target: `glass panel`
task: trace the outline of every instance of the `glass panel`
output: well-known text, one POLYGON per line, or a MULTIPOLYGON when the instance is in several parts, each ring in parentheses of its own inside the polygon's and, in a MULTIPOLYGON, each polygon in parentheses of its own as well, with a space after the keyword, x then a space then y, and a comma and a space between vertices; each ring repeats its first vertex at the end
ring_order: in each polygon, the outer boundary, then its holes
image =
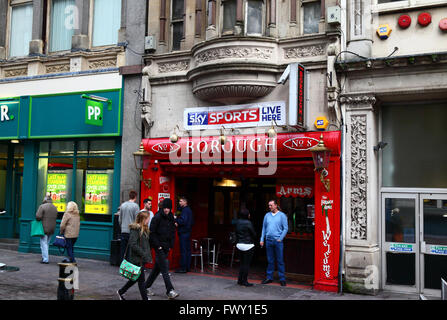
MULTIPOLYGON (((5 159, 0 159, 0 212, 5 211, 6 205, 6 186, 7 166, 7 160, 5 159)), ((2 151, 1 157, 3 158, 4 156, 3 152, 2 151)))
POLYGON ((215 191, 214 204, 214 224, 223 224, 224 222, 224 193, 219 191, 215 191))
POLYGON ((385 198, 385 224, 386 242, 396 242, 415 243, 415 199, 397 199, 385 198))
POLYGON ((319 32, 319 28, 318 27, 320 19, 321 13, 321 5, 319 1, 317 2, 303 3, 303 33, 306 34, 318 33, 319 32))
POLYGON ((447 200, 430 199, 424 199, 423 209, 424 219, 424 241, 428 244, 434 244, 447 245, 447 200))
POLYGON ((425 255, 424 257, 425 273, 424 277, 425 281, 425 288, 432 289, 441 289, 441 278, 447 279, 447 256, 429 255, 425 255))
POLYGON ((261 35, 262 33, 262 13, 263 5, 262 1, 257 0, 259 1, 248 1, 247 4, 247 34, 257 34, 261 35))
POLYGON ((77 144, 77 156, 88 156, 89 145, 89 141, 78 141, 77 144))
POLYGON ((236 23, 236 0, 228 0, 224 2, 223 25, 223 31, 232 31, 236 23))
POLYGON ((121 19, 121 0, 95 0, 94 3, 93 34, 93 40, 92 42, 93 46, 99 46, 117 44, 118 40, 118 30, 120 29, 121 19))
POLYGON ((173 0, 172 3, 173 6, 172 11, 172 20, 181 19, 183 19, 184 9, 184 0, 173 0))
POLYGON ((74 154, 74 141, 52 141, 50 147, 50 156, 73 156, 74 154))
POLYGON ((102 156, 106 155, 109 156, 114 156, 115 142, 114 140, 99 140, 97 141, 90 141, 89 150, 89 155, 92 156, 97 156, 101 155, 102 156))
POLYGON ((412 105, 384 106, 382 116, 382 140, 388 144, 382 151, 383 186, 389 187, 447 188, 447 148, 444 148, 446 135, 444 120, 447 116, 447 104, 442 104, 412 105))
POLYGON ((180 50, 181 48, 181 42, 183 35, 183 22, 175 22, 177 23, 173 23, 173 39, 172 50, 180 50))
POLYGON ((378 0, 378 4, 388 3, 392 2, 405 1, 403 0, 378 0))
POLYGON ((32 39, 32 24, 33 16, 32 18, 33 7, 32 3, 27 5, 15 6, 12 9, 11 23, 10 36, 10 57, 23 56, 27 56, 29 53, 29 43, 32 39))
POLYGON ((46 141, 41 141, 39 147, 39 157, 45 157, 49 156, 50 144, 50 142, 46 141))
POLYGON ((399 254, 387 252, 386 255, 387 277, 386 282, 389 285, 407 285, 411 286, 415 285, 415 254, 399 254))
POLYGON ((50 51, 55 51, 70 50, 71 46, 72 36, 77 22, 76 20, 78 12, 75 6, 75 0, 52 0, 51 23, 50 48, 50 51))

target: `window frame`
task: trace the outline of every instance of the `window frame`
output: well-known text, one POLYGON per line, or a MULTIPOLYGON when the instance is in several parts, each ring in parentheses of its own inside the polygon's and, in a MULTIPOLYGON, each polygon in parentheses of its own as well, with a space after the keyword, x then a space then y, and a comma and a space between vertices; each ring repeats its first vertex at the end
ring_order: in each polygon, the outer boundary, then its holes
POLYGON ((420 9, 433 6, 445 5, 445 0, 409 0, 395 1, 384 3, 379 4, 377 0, 375 0, 372 9, 372 13, 385 12, 390 12, 398 10, 407 9, 420 9))
MULTIPOLYGON (((88 29, 89 37, 89 47, 97 49, 108 48, 117 46, 117 43, 113 44, 109 44, 97 46, 93 46, 93 41, 94 23, 95 15, 94 17, 95 12, 94 8, 96 0, 90 0, 89 5, 89 17, 88 21, 89 25, 88 29)), ((118 33, 121 26, 121 16, 123 7, 122 6, 122 1, 119 2, 121 2, 120 13, 120 28, 117 30, 117 34, 118 33)), ((117 41, 119 41, 118 35, 117 36, 117 41)))
POLYGON ((299 12, 299 21, 300 31, 300 35, 305 36, 311 35, 315 35, 320 33, 320 29, 319 25, 321 17, 321 13, 320 15, 320 18, 318 22, 318 32, 314 33, 304 33, 304 6, 305 4, 314 3, 320 3, 320 11, 321 9, 321 4, 322 6, 321 0, 302 0, 300 1, 299 12))
MULTIPOLYGON (((10 51, 11 47, 12 15, 13 8, 16 7, 22 6, 29 5, 33 6, 33 1, 31 0, 10 0, 8 4, 7 20, 6 27, 5 49, 7 59, 18 59, 27 57, 29 54, 29 43, 28 46, 28 53, 27 55, 17 56, 11 56, 10 51)), ((32 39, 32 23, 31 25, 31 41, 32 39)))
POLYGON ((244 11, 245 9, 244 16, 244 35, 246 36, 250 36, 261 37, 265 35, 266 27, 266 18, 267 14, 266 1, 262 0, 244 0, 244 11), (248 33, 248 27, 247 29, 248 19, 248 5, 249 1, 255 1, 262 2, 261 11, 261 20, 262 18, 261 25, 261 33, 248 33))
POLYGON ((184 35, 185 29, 184 31, 185 25, 185 18, 184 20, 185 14, 185 6, 184 0, 171 0, 170 3, 170 13, 169 17, 170 21, 170 43, 169 48, 170 46, 170 52, 179 51, 183 50, 182 49, 182 43, 184 39, 184 35), (174 49, 174 24, 179 24, 181 23, 182 25, 182 37, 179 44, 179 48, 178 49, 174 49), (179 18, 175 18, 174 20, 173 13, 174 5, 174 1, 179 1, 183 2, 183 14, 181 19, 179 18))
MULTIPOLYGON (((45 48, 45 52, 49 55, 58 55, 65 54, 71 52, 72 46, 73 44, 71 39, 71 41, 70 48, 68 49, 56 51, 51 51, 51 43, 52 39, 51 34, 53 20, 52 22, 52 14, 53 4, 54 0, 48 0, 47 13, 47 18, 46 35, 45 48)), ((76 1, 75 4, 76 6, 76 1)), ((80 14, 82 13, 77 13, 80 14)))

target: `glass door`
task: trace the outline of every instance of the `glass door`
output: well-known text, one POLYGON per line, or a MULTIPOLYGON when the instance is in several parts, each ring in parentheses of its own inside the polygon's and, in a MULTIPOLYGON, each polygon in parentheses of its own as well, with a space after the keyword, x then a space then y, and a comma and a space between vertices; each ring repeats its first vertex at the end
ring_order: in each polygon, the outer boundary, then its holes
POLYGON ((421 286, 423 294, 440 296, 441 282, 441 278, 447 281, 447 194, 420 194, 420 218, 421 250, 420 254, 421 266, 421 286))
POLYGON ((419 259, 419 237, 418 222, 419 198, 418 194, 392 193, 382 193, 382 242, 383 246, 382 255, 382 281, 384 289, 388 290, 411 293, 419 292, 419 276, 420 272, 419 259))

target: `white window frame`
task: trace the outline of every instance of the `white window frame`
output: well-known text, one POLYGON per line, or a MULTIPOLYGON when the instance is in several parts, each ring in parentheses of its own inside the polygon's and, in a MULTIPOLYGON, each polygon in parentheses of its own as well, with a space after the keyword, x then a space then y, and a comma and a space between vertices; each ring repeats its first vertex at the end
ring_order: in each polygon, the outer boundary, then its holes
MULTIPOLYGON (((321 7, 321 0, 302 0, 300 1, 299 10, 299 20, 300 30, 300 34, 306 36, 311 35, 315 35, 319 33, 320 33, 320 28, 317 29, 319 29, 317 33, 311 33, 305 34, 304 31, 304 4, 312 3, 315 2, 315 3, 319 2, 320 4, 320 9, 321 7)), ((319 25, 319 20, 318 23, 319 25)))
POLYGON ((14 59, 27 57, 27 55, 21 56, 12 56, 11 57, 10 52, 11 44, 10 46, 11 37, 12 19, 12 15, 13 7, 15 7, 23 5, 27 5, 31 4, 32 5, 33 0, 10 0, 8 5, 7 22, 6 28, 5 49, 7 58, 10 59, 14 58, 14 59))
POLYGON ((264 0, 244 0, 244 4, 243 7, 245 11, 244 14, 244 35, 249 36, 262 36, 265 34, 266 24, 266 14, 267 16, 266 4, 264 0), (255 33, 249 34, 248 31, 247 27, 248 17, 248 2, 250 1, 258 1, 262 2, 262 7, 261 11, 262 15, 261 28, 261 33, 255 33))

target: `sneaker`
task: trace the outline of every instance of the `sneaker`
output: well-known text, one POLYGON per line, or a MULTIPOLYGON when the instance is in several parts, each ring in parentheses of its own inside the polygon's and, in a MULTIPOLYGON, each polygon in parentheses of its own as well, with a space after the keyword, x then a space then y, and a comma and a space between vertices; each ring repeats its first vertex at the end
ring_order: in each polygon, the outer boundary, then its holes
POLYGON ((150 289, 152 288, 147 288, 146 291, 148 296, 153 296, 156 294, 150 289))
POLYGON ((124 294, 121 294, 118 289, 116 292, 119 297, 120 300, 127 300, 124 298, 124 294))
POLYGON ((43 264, 50 264, 48 263, 50 262, 46 261, 41 260, 40 263, 43 264))
POLYGON ((167 292, 167 297, 170 299, 174 299, 179 296, 179 294, 173 290, 171 290, 171 292, 170 290, 168 294, 167 292))
POLYGON ((268 284, 273 282, 274 281, 270 279, 266 279, 262 281, 261 284, 268 284))

